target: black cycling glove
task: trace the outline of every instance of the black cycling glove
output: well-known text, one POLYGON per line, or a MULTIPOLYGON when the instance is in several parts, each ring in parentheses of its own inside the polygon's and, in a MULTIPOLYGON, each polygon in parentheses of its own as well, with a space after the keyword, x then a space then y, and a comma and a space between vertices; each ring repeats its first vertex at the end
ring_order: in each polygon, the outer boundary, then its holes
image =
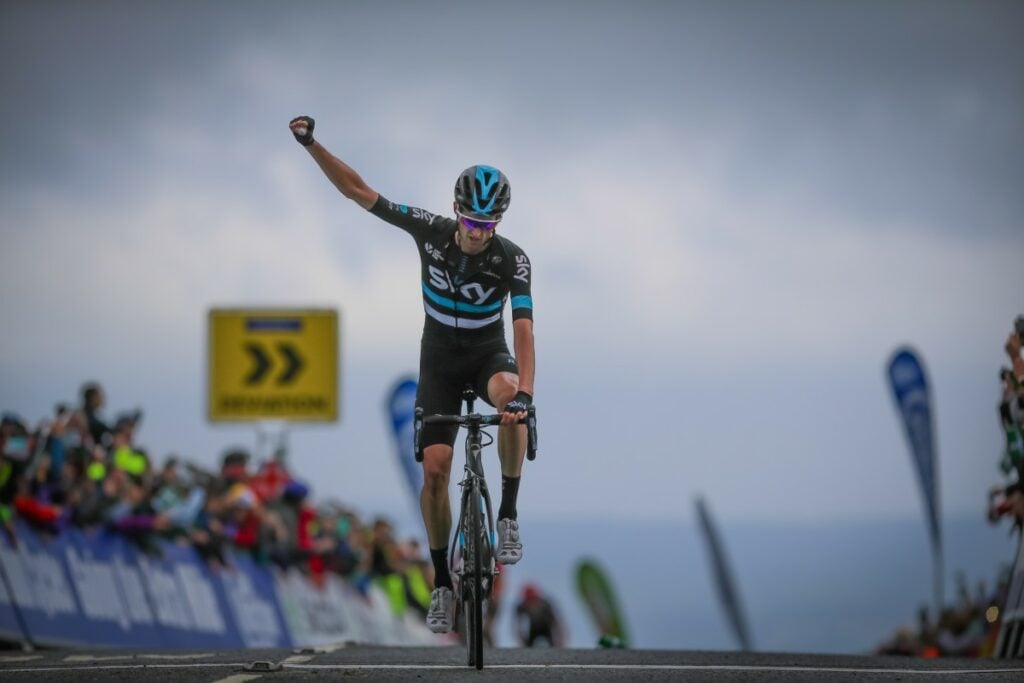
POLYGON ((504 412, 515 413, 526 412, 532 403, 532 396, 524 391, 519 391, 511 401, 505 405, 504 412))
POLYGON ((313 118, 306 116, 300 116, 291 120, 290 124, 301 121, 306 123, 306 134, 301 136, 293 131, 293 134, 298 142, 304 146, 309 146, 314 142, 313 133, 315 122, 313 118))

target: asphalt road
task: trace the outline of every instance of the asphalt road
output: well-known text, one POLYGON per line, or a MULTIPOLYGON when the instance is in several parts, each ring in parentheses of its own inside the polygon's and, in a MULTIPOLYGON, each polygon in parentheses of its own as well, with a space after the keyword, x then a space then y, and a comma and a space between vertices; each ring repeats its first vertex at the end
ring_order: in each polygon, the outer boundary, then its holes
POLYGON ((548 650, 499 649, 486 651, 484 671, 465 668, 464 648, 393 648, 358 646, 332 646, 303 651, 274 650, 121 652, 105 650, 51 650, 28 653, 9 651, 0 653, 0 677, 5 683, 75 681, 176 681, 211 683, 266 683, 337 680, 352 681, 520 681, 525 680, 580 681, 807 681, 1024 681, 1024 661, 966 660, 923 660, 882 657, 759 653, 629 650, 548 650))

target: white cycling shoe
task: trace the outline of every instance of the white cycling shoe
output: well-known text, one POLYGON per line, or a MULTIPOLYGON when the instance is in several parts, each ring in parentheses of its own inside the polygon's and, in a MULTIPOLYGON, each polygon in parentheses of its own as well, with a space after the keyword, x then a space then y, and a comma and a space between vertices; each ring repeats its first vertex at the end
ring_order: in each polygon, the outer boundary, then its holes
POLYGON ((497 562, 506 565, 513 565, 521 560, 523 553, 517 520, 509 519, 500 519, 497 524, 498 540, 498 549, 495 558, 497 562))
POLYGON ((453 591, 446 587, 437 587, 432 592, 426 622, 429 629, 435 633, 447 633, 452 630, 453 614, 453 591))

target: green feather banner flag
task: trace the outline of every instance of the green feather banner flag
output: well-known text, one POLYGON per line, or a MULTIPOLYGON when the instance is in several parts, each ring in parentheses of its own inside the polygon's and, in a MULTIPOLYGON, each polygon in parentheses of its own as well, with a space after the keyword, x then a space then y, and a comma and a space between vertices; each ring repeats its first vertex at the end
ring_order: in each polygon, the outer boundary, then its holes
POLYGON ((621 646, 627 646, 628 640, 623 617, 610 581, 604 571, 592 560, 582 560, 577 567, 577 588, 581 597, 588 609, 602 638, 602 644, 609 639, 616 639, 621 646))

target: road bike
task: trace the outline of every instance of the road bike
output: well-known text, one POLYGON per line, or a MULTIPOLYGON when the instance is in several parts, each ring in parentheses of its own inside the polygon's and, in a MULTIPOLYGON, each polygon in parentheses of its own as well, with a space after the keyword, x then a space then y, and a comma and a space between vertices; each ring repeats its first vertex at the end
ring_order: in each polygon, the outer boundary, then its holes
MULTIPOLYGON (((483 629, 484 603, 490 599, 494 582, 498 572, 494 557, 495 529, 491 502, 483 469, 481 454, 482 448, 493 443, 495 438, 481 428, 500 424, 501 414, 483 415, 474 412, 475 391, 467 388, 462 397, 466 404, 466 415, 438 415, 424 416, 421 408, 416 408, 414 419, 414 444, 416 460, 422 462, 421 434, 423 425, 458 425, 466 428, 464 477, 459 483, 462 490, 459 519, 455 529, 456 541, 452 543, 449 564, 452 574, 457 580, 457 606, 461 609, 468 654, 468 666, 483 669, 483 629), (456 564, 456 547, 459 551, 460 561, 456 564), (484 442, 484 435, 490 440, 484 442)), ((535 459, 537 452, 536 412, 534 406, 530 406, 525 417, 518 422, 527 426, 527 456, 529 460, 535 459)))

